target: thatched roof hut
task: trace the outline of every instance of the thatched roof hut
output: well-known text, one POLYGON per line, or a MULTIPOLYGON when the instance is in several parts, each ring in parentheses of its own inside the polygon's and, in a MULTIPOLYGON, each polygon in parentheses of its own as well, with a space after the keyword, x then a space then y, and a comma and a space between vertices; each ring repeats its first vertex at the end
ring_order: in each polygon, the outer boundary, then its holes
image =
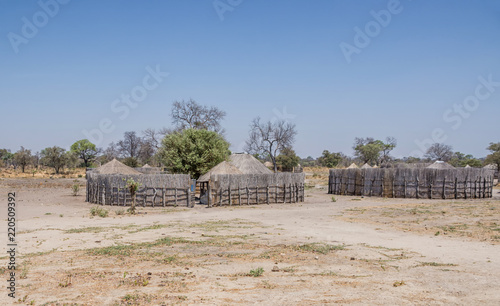
POLYGON ((272 162, 268 161, 267 160, 264 164, 265 167, 270 168, 274 168, 274 166, 272 162))
POLYGON ((151 166, 147 164, 146 164, 141 167, 143 168, 151 168, 151 166))
POLYGON ((497 170, 497 165, 493 164, 489 164, 487 165, 486 165, 483 167, 484 169, 497 170))
POLYGON ((464 168, 471 168, 471 166, 467 164, 464 168))
POLYGON ((365 163, 362 167, 361 165, 361 169, 371 169, 372 168, 369 164, 365 163))
POLYGON ((242 172, 237 168, 233 165, 226 161, 223 161, 211 169, 197 180, 199 182, 208 182, 211 176, 211 175, 218 174, 242 174, 242 172))
POLYGON ((456 169, 453 166, 443 161, 437 161, 425 168, 434 169, 456 169))
POLYGON ((237 168, 244 174, 269 174, 274 173, 270 170, 263 164, 253 156, 249 154, 241 153, 233 153, 229 158, 229 162, 237 168))
POLYGON ((122 163, 115 159, 113 159, 113 160, 109 162, 94 170, 95 172, 93 173, 106 174, 125 174, 129 175, 136 174, 141 174, 141 173, 126 165, 122 163))
POLYGON ((348 169, 359 169, 359 167, 354 163, 353 163, 348 167, 346 168, 348 169))

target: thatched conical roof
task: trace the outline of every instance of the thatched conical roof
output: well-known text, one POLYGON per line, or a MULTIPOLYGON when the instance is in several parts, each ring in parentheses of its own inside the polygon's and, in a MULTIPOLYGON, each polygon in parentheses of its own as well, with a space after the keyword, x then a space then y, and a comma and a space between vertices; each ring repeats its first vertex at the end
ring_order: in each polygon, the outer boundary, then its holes
POLYGON ((266 166, 268 168, 273 168, 274 166, 272 162, 268 161, 267 160, 264 164, 264 166, 266 166))
POLYGON ((471 166, 467 164, 464 168, 471 168, 471 166))
POLYGON ((362 167, 361 165, 361 169, 371 169, 372 168, 369 164, 365 163, 362 167))
POLYGON ((453 166, 443 161, 437 161, 425 168, 434 169, 456 169, 453 166))
POLYGON ((346 169, 359 169, 359 167, 354 163, 353 163, 346 169))
POLYGON ((486 165, 482 168, 486 169, 497 170, 497 165, 493 164, 489 164, 487 165, 486 165))
POLYGON ((113 159, 113 160, 103 165, 95 170, 93 170, 97 173, 102 174, 141 174, 141 173, 126 165, 122 163, 115 159, 113 159))
POLYGON ((235 153, 229 156, 229 160, 230 158, 230 163, 240 170, 244 174, 270 174, 274 172, 270 171, 267 167, 254 157, 252 155, 243 153, 235 153))
POLYGON ((197 181, 201 182, 205 182, 209 181, 211 175, 218 174, 242 174, 242 172, 237 168, 233 165, 226 161, 223 161, 211 169, 206 173, 200 177, 197 181))
POLYGON ((147 164, 146 164, 141 167, 143 168, 151 168, 151 166, 147 164))

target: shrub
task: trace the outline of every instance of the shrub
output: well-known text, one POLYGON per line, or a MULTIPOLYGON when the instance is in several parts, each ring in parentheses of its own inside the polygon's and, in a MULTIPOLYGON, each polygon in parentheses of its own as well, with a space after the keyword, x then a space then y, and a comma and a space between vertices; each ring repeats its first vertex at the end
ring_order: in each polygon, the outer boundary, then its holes
POLYGON ((73 184, 72 186, 72 190, 73 196, 77 196, 79 192, 79 185, 77 184, 73 184))
POLYGON ((265 270, 261 267, 256 268, 258 269, 250 270, 249 275, 254 277, 258 277, 262 275, 264 271, 265 270))
POLYGON ((108 216, 109 211, 103 208, 98 206, 95 206, 90 209, 91 216, 98 216, 104 218, 108 216))

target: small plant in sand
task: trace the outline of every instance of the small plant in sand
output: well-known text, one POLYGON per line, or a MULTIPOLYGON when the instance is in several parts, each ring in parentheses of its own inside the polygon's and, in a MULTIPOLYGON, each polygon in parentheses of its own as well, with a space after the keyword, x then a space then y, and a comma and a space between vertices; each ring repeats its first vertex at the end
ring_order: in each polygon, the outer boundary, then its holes
POLYGON ((250 269, 249 275, 254 277, 258 277, 262 275, 264 271, 265 270, 261 267, 258 267, 258 268, 251 270, 250 269))
POLYGON ((70 187, 72 188, 72 192, 73 196, 77 196, 80 190, 80 184, 79 186, 78 181, 79 180, 75 179, 73 181, 74 184, 70 187))
POLYGON ((129 178, 126 183, 126 186, 130 193, 132 201, 131 207, 127 211, 131 214, 135 214, 135 207, 136 193, 140 185, 140 183, 131 178, 129 178))
POLYGON ((332 202, 336 202, 338 200, 333 196, 332 195, 331 200, 332 202))
POLYGON ((104 218, 108 216, 109 211, 105 209, 98 206, 95 206, 90 209, 91 216, 98 216, 104 218))
POLYGON ((79 192, 79 185, 77 184, 73 184, 72 187, 72 192, 73 196, 77 196, 79 192))

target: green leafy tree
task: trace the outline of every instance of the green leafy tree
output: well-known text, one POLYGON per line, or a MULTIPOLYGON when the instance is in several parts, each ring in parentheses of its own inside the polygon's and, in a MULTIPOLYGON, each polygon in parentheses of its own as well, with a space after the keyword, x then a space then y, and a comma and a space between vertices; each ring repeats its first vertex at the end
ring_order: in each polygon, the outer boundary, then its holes
POLYGON ((328 150, 324 150, 321 157, 318 158, 318 162, 320 166, 325 167, 332 168, 337 166, 342 160, 342 154, 340 153, 333 153, 335 152, 330 153, 328 150))
POLYGON ((460 152, 457 152, 453 153, 452 157, 449 161, 450 164, 455 167, 464 167, 468 165, 471 167, 481 167, 483 163, 482 162, 482 161, 476 158, 475 158, 470 154, 465 154, 460 152))
POLYGON ((66 153, 65 149, 55 146, 46 148, 41 151, 41 163, 46 166, 55 168, 56 174, 59 174, 60 170, 64 168, 68 163, 68 157, 70 157, 66 153))
POLYGON ((300 159, 296 154, 294 150, 288 147, 281 150, 280 154, 276 157, 276 161, 279 166, 283 169, 291 169, 297 166, 298 166, 300 159))
POLYGON ((304 167, 312 167, 317 166, 318 163, 316 159, 315 160, 312 156, 308 156, 308 157, 301 159, 300 160, 300 164, 304 167))
POLYGON ((25 171, 26 166, 30 164, 32 161, 32 157, 31 150, 25 149, 25 148, 21 146, 21 149, 14 154, 14 160, 17 165, 21 167, 22 172, 24 173, 25 171))
POLYGON ((14 154, 9 151, 11 150, 5 149, 0 149, 0 158, 3 164, 7 166, 7 165, 11 165, 14 158, 14 154))
POLYGON ((487 148, 491 153, 486 158, 485 163, 488 164, 494 164, 497 166, 497 170, 500 170, 500 142, 496 143, 490 143, 490 144, 487 148))
POLYGON ((90 166, 90 162, 95 158, 97 154, 97 150, 95 144, 91 143, 88 139, 83 139, 76 142, 72 145, 70 149, 78 158, 82 159, 85 167, 89 167, 90 166))
POLYGON ((216 132, 202 129, 186 129, 181 131, 177 131, 168 135, 163 139, 159 154, 162 162, 172 173, 181 173, 190 174, 192 177, 197 178, 219 163, 227 159, 229 153, 229 144, 221 135, 216 132))
POLYGON ((378 164, 381 154, 384 149, 384 143, 380 140, 376 140, 369 137, 365 139, 361 138, 355 138, 355 142, 353 147, 356 157, 360 159, 363 163, 374 164, 378 164))

